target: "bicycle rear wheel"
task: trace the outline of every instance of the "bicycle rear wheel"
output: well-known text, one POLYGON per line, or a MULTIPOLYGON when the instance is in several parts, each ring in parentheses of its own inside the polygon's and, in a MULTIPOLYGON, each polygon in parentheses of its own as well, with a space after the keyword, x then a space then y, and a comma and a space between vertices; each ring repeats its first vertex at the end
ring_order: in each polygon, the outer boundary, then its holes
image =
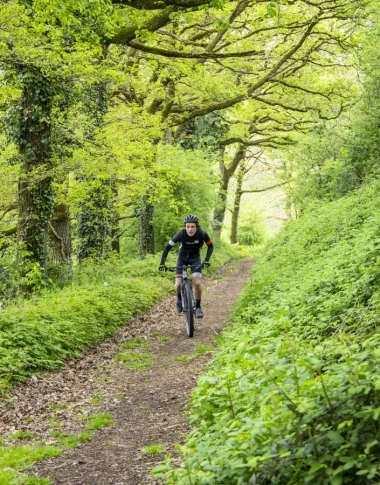
POLYGON ((188 337, 193 337, 194 331, 194 315, 193 310, 192 293, 192 289, 190 284, 185 284, 182 289, 183 293, 184 305, 183 309, 185 318, 186 328, 187 333, 188 337))

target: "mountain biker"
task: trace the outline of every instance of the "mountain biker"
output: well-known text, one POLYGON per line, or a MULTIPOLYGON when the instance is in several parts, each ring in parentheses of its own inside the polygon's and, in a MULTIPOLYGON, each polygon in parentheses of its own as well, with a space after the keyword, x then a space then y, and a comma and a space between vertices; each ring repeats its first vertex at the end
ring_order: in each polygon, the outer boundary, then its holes
POLYGON ((185 265, 191 265, 196 306, 195 314, 196 318, 203 318, 203 313, 201 306, 201 296, 202 292, 201 285, 202 268, 210 266, 209 260, 213 251, 213 245, 211 240, 207 233, 199 225, 198 216, 191 214, 184 217, 184 228, 175 235, 164 248, 161 259, 159 270, 163 271, 166 269, 165 264, 166 258, 170 250, 176 243, 180 243, 180 248, 176 265, 177 269, 174 289, 177 295, 177 301, 176 308, 178 312, 182 312, 182 304, 180 290, 180 279, 182 276, 181 268, 185 265), (207 252, 203 263, 201 263, 200 252, 203 243, 207 244, 207 252))

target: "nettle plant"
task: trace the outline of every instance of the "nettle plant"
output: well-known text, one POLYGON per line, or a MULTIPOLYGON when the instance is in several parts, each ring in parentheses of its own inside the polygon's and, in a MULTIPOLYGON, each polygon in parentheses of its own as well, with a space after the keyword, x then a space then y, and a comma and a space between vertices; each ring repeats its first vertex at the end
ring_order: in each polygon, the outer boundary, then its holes
POLYGON ((248 287, 234 314, 234 324, 219 340, 220 348, 207 375, 202 377, 193 395, 193 409, 190 420, 194 428, 181 450, 185 467, 176 470, 165 465, 158 474, 166 470, 167 483, 260 485, 279 484, 376 484, 379 478, 380 408, 380 383, 377 370, 380 363, 378 320, 380 305, 380 282, 378 276, 378 259, 380 208, 377 196, 378 182, 345 198, 325 205, 292 224, 266 247, 253 275, 252 285, 248 287))

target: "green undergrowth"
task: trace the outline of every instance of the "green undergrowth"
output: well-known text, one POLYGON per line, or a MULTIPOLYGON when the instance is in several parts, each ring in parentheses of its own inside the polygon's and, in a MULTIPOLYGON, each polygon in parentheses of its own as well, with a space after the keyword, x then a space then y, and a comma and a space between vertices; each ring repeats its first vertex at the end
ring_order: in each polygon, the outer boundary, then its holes
POLYGON ((104 414, 100 414, 85 416, 82 418, 86 421, 87 421, 86 429, 88 430, 92 430, 99 429, 106 426, 111 426, 115 423, 114 422, 111 415, 108 413, 102 413, 104 414))
MULTIPOLYGON (((19 301, 2 310, 0 314, 0 395, 5 393, 15 382, 24 380, 32 375, 58 368, 66 360, 80 357, 84 351, 114 333, 119 326, 126 324, 131 317, 145 311, 156 302, 172 292, 173 274, 158 272, 159 255, 147 257, 143 260, 136 260, 123 264, 112 260, 101 263, 84 264, 76 273, 73 283, 61 289, 45 290, 31 299, 19 301)), ((229 260, 240 256, 239 249, 223 245, 216 248, 211 271, 215 270, 229 260)))
MULTIPOLYGON (((51 485, 52 481, 48 478, 42 478, 25 475, 28 469, 35 463, 48 458, 54 458, 60 456, 64 450, 68 450, 76 447, 94 438, 93 430, 99 429, 108 426, 112 426, 114 422, 110 414, 98 414, 85 416, 82 418, 86 423, 85 430, 76 435, 72 435, 55 430, 50 433, 51 438, 55 440, 57 444, 45 446, 40 442, 32 442, 27 444, 13 445, 13 444, 6 446, 4 443, 0 444, 0 485, 51 485)), ((19 433, 18 438, 27 438, 19 433)))
POLYGON ((254 271, 250 285, 245 291, 234 313, 233 323, 219 339, 219 349, 207 374, 202 376, 194 393, 190 418, 193 430, 181 450, 183 468, 171 468, 170 462, 155 470, 158 475, 166 472, 166 483, 180 485, 233 484, 240 485, 298 484, 327 485, 365 485, 380 483, 380 334, 380 184, 376 183, 338 200, 316 208, 288 226, 266 246, 254 271))
POLYGON ((143 447, 141 451, 143 455, 150 456, 156 455, 164 452, 165 450, 165 446, 159 443, 155 443, 157 444, 152 444, 145 447, 143 447))
POLYGON ((34 463, 42 460, 46 458, 51 458, 61 456, 63 449, 57 446, 36 446, 24 445, 22 446, 0 447, 0 485, 22 485, 26 484, 33 485, 48 485, 52 482, 48 479, 23 476, 20 472, 26 469, 34 463))

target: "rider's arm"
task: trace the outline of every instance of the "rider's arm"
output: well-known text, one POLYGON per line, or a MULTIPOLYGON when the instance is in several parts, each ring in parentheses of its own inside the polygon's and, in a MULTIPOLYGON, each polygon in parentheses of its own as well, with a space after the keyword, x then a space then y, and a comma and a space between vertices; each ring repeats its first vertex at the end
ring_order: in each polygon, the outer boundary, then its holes
POLYGON ((207 246, 207 251, 206 256, 204 260, 206 262, 208 262, 213 252, 214 247, 212 242, 210 238, 206 232, 204 235, 204 241, 207 246))
POLYGON ((181 240, 181 232, 179 232, 171 239, 165 247, 162 254, 161 259, 161 265, 164 265, 168 254, 170 250, 175 244, 181 240))
POLYGON ((168 254, 170 250, 170 249, 174 246, 170 244, 171 240, 165 247, 162 254, 161 259, 161 265, 164 265, 168 254))

